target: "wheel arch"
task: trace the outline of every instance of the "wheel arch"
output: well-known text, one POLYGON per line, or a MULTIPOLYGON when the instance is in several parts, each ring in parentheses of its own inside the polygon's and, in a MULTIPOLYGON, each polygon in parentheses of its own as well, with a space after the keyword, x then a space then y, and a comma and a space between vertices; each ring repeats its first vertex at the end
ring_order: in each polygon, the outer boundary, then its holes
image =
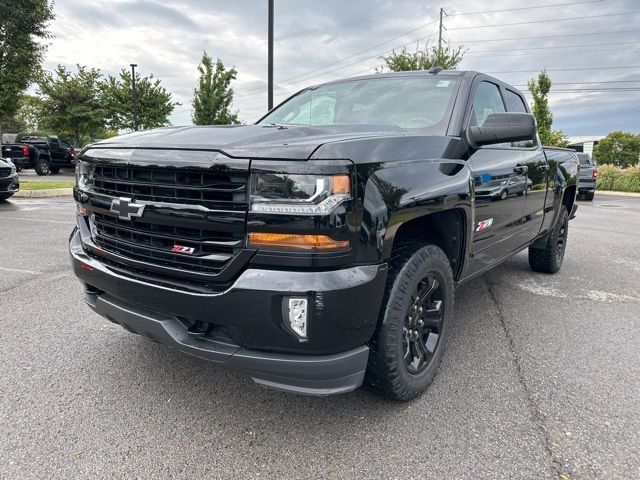
POLYGON ((459 280, 463 269, 465 254, 468 242, 467 241, 468 230, 467 226, 468 220, 467 212, 461 207, 455 207, 415 217, 401 223, 395 231, 392 240, 386 245, 385 258, 389 258, 394 248, 401 243, 407 240, 417 240, 437 246, 442 249, 449 260, 454 276, 454 280, 459 280))

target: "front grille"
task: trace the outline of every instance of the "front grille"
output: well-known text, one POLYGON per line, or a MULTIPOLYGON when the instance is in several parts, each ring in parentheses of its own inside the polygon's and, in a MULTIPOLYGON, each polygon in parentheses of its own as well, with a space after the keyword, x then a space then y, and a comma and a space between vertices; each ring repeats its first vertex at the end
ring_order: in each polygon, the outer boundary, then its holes
POLYGON ((9 167, 0 167, 0 178, 9 176, 11 173, 11 168, 9 167))
POLYGON ((217 172, 163 168, 152 168, 121 166, 99 166, 95 167, 93 186, 95 192, 116 197, 130 197, 140 200, 157 202, 201 205, 211 208, 225 208, 234 207, 244 208, 247 200, 247 179, 246 174, 239 173, 217 172))
POLYGON ((97 165, 95 169, 92 191, 112 198, 127 197, 146 204, 142 217, 129 220, 121 219, 108 211, 110 199, 97 197, 92 201, 91 232, 95 244, 107 253, 111 253, 110 260, 130 269, 188 280, 209 283, 236 257, 242 248, 244 241, 247 204, 246 193, 247 174, 239 169, 220 172, 159 168, 97 165), (194 207, 197 205, 207 207, 205 211, 194 207), (182 252, 174 250, 185 246, 182 252))

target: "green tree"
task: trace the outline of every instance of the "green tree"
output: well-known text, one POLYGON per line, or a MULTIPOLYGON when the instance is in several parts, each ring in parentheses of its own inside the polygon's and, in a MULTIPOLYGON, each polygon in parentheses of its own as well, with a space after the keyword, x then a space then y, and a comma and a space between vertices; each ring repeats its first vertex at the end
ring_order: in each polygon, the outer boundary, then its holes
POLYGON ((428 70, 437 64, 444 69, 456 69, 463 58, 465 53, 462 46, 455 49, 449 47, 443 48, 438 54, 438 48, 425 46, 424 50, 418 49, 413 52, 407 51, 406 46, 400 52, 393 51, 390 55, 379 57, 385 64, 381 67, 376 69, 377 72, 382 72, 386 69, 393 71, 428 70))
POLYGON ((231 81, 236 79, 237 73, 236 68, 225 69, 221 59, 217 59, 214 72, 212 59, 205 51, 198 67, 200 75, 198 86, 194 91, 192 121, 197 125, 222 125, 239 123, 237 113, 231 113, 230 108, 233 101, 234 90, 230 86, 231 81))
POLYGON ((544 70, 539 74, 537 79, 528 80, 528 88, 533 98, 532 112, 536 119, 537 126, 540 139, 543 145, 550 146, 567 147, 569 144, 565 134, 561 131, 554 131, 551 129, 553 122, 553 116, 550 110, 548 100, 548 96, 552 83, 550 78, 544 70))
POLYGON ((42 115, 42 101, 39 97, 32 95, 22 95, 19 102, 19 107, 16 113, 15 117, 17 121, 21 126, 20 131, 23 132, 37 132, 39 129, 39 120, 42 115))
POLYGON ((46 46, 44 39, 49 38, 48 24, 54 17, 52 10, 52 3, 46 0, 1 0, 0 5, 0 139, 2 134, 2 126, 14 121, 13 118, 19 106, 20 95, 37 76, 46 46))
MULTIPOLYGON (((169 117, 178 103, 172 101, 172 95, 161 85, 161 81, 151 75, 143 77, 136 72, 136 107, 138 128, 143 130, 169 125, 169 117)), ((119 78, 110 75, 101 85, 101 89, 106 110, 106 122, 109 128, 116 130, 134 130, 134 121, 132 105, 132 73, 123 69, 119 74, 119 78)))
POLYGON ((635 134, 628 132, 616 131, 610 133, 603 139, 598 142, 594 150, 594 157, 599 164, 613 164, 625 168, 638 165, 640 162, 640 134, 635 134))
POLYGON ((45 73, 38 83, 39 87, 38 93, 41 99, 42 105, 39 127, 50 130, 60 136, 72 138, 76 146, 94 137, 95 133, 104 130, 106 110, 101 97, 100 84, 101 72, 97 69, 91 69, 78 65, 76 74, 69 72, 63 65, 58 65, 54 74, 45 73))

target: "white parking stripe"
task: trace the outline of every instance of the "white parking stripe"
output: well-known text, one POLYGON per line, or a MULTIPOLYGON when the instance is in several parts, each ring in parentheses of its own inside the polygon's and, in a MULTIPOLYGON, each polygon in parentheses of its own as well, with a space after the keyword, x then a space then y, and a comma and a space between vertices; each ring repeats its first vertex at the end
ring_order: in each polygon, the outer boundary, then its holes
POLYGON ((71 225, 75 225, 75 222, 61 221, 54 220, 36 219, 32 218, 14 217, 10 217, 0 216, 0 219, 17 220, 21 221, 38 222, 51 223, 60 224, 71 225))
POLYGON ((20 269, 16 269, 6 268, 0 267, 0 271, 5 271, 9 272, 22 273, 35 275, 39 275, 41 273, 39 272, 33 271, 20 269))

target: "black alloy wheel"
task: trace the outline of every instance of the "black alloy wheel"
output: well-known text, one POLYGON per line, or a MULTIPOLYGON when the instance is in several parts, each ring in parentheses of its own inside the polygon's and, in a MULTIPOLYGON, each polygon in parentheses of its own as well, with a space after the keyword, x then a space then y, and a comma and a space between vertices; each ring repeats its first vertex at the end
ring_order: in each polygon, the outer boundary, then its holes
POLYGON ((419 282, 412 295, 412 302, 408 309, 403 330, 404 337, 403 348, 403 356, 407 371, 413 375, 419 374, 426 369, 432 360, 442 332, 444 317, 444 308, 441 284, 435 272, 431 272, 419 282))

